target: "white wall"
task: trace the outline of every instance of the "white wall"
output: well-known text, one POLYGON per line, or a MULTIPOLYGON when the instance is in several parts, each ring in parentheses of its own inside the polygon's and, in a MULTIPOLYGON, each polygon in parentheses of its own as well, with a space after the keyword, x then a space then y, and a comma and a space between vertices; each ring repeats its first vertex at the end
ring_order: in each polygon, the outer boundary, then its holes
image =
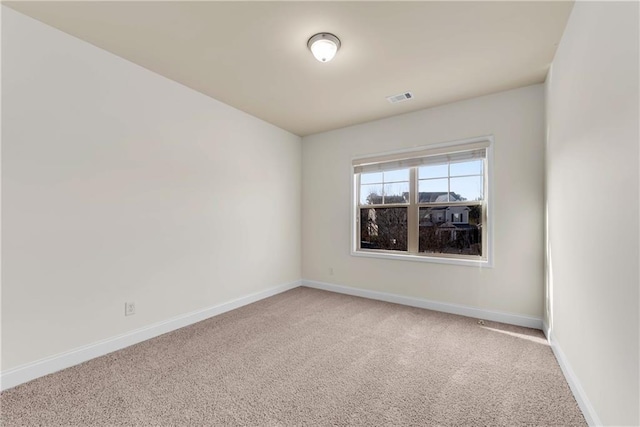
POLYGON ((542 84, 473 99, 303 138, 303 279, 373 290, 497 311, 542 318, 543 305, 543 286, 544 110, 544 89, 542 84), (465 266, 356 257, 350 255, 350 207, 351 159, 357 156, 490 134, 495 136, 493 173, 494 241, 494 268, 487 269, 465 266))
POLYGON ((553 340, 562 351, 585 395, 587 405, 592 407, 593 422, 599 420, 606 425, 640 425, 639 404, 639 332, 639 159, 639 10, 637 2, 577 2, 574 8, 556 55, 547 82, 548 169, 549 277, 549 303, 546 315, 553 340), (611 214, 603 218, 603 210, 611 214))
POLYGON ((2 335, 2 371, 179 315, 300 279, 300 229, 301 155, 300 138, 2 6, 2 204, 3 208, 2 335), (138 314, 124 318, 124 301, 135 301, 138 314))

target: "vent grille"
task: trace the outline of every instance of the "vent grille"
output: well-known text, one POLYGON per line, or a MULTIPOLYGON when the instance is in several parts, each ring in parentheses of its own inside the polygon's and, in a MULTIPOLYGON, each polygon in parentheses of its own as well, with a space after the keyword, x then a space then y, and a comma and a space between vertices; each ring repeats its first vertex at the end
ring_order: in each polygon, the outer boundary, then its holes
POLYGON ((413 94, 410 92, 405 92, 400 94, 399 94, 386 97, 386 98, 389 102, 393 104, 413 99, 413 94))

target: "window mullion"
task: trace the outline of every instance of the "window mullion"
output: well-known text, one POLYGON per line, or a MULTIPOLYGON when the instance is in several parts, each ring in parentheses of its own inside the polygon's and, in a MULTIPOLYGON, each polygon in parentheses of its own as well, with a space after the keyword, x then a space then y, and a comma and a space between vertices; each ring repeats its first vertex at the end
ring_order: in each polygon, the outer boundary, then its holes
POLYGON ((418 184, 417 168, 413 166, 410 170, 409 205, 407 214, 408 216, 408 253, 418 253, 419 237, 419 229, 418 194, 417 188, 418 184))
POLYGON ((451 201, 451 191, 450 184, 451 175, 450 171, 451 167, 451 163, 449 161, 447 164, 448 173, 447 174, 447 183, 448 187, 447 191, 447 200, 450 201, 451 201))

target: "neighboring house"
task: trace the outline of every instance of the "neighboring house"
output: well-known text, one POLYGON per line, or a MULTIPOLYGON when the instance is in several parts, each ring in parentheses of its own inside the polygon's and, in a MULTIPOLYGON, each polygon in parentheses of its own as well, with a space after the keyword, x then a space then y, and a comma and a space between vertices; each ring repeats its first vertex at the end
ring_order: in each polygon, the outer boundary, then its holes
POLYGON ((466 206, 446 206, 448 207, 424 208, 420 210, 420 226, 427 226, 445 222, 456 226, 469 225, 469 216, 470 208, 466 206))
MULTIPOLYGON (((455 253, 463 253, 471 255, 479 255, 481 250, 481 226, 480 213, 476 206, 458 205, 440 205, 436 206, 422 206, 419 210, 419 224, 420 252, 455 253)), ((407 220, 406 208, 401 207, 365 209, 361 211, 361 248, 378 249, 406 250, 407 220)), ((420 203, 446 203, 450 201, 465 201, 457 193, 437 192, 420 192, 418 196, 420 203)), ((368 203, 380 205, 384 203, 406 203, 409 199, 409 193, 401 195, 383 197, 377 194, 370 194, 367 198, 368 203)))
MULTIPOLYGON (((418 196, 420 203, 445 203, 449 201, 465 201, 466 199, 454 192, 419 192, 418 196), (446 197, 449 195, 449 198, 446 197)), ((409 196, 405 193, 407 198, 409 196)))
MULTIPOLYGON (((481 250, 480 236, 481 237, 480 229, 482 225, 477 211, 472 206, 456 205, 448 206, 422 207, 419 212, 420 240, 420 252, 455 252, 479 255, 481 250)), ((420 202, 431 203, 446 202, 447 193, 419 193, 420 202)), ((458 201, 462 199, 456 194, 452 193, 450 199, 458 201)))

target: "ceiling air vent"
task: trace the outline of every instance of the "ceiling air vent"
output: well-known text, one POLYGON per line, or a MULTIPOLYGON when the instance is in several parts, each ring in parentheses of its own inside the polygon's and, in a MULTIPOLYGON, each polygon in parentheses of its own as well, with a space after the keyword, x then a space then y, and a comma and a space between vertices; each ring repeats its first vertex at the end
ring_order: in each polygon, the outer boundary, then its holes
POLYGON ((403 93, 386 97, 386 98, 389 102, 393 104, 401 102, 408 100, 413 99, 413 96, 411 92, 405 92, 403 93))

